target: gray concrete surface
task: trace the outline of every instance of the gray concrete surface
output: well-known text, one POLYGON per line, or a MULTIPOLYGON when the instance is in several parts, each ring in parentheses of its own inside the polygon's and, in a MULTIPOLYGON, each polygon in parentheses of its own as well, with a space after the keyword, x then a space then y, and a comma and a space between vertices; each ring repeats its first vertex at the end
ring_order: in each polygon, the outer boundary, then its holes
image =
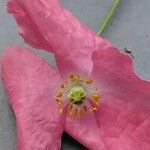
MULTIPOLYGON (((137 74, 142 77, 146 79, 150 79, 150 22, 149 18, 150 10, 150 0, 123 0, 121 7, 118 9, 117 13, 104 36, 110 39, 113 43, 115 45, 121 49, 127 47, 132 50, 135 58, 134 60, 137 74)), ((97 32, 99 25, 107 11, 111 5, 113 0, 62 0, 62 2, 65 6, 67 8, 77 17, 81 19, 85 24, 97 32)), ((3 86, 0 81, 0 150, 16 150, 16 138, 15 121, 13 113, 7 101, 7 97, 3 86)), ((4 48, 11 45, 16 44, 27 47, 23 41, 18 35, 16 28, 16 25, 12 17, 7 14, 5 7, 6 0, 0 0, 0 54, 2 53, 4 48)), ((81 145, 76 142, 66 135, 64 135, 62 141, 62 150, 80 150, 85 149, 81 145)), ((46 59, 50 63, 55 64, 53 57, 45 52, 36 52, 40 55, 46 59)))

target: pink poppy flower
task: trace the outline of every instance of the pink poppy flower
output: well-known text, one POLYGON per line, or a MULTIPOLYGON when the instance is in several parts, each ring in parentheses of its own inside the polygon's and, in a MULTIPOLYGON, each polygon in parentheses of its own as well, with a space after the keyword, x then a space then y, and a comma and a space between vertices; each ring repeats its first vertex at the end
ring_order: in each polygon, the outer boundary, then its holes
POLYGON ((58 0, 10 0, 8 7, 9 12, 13 14, 18 24, 19 32, 23 37, 27 43, 34 47, 46 50, 55 54, 56 62, 59 70, 55 70, 48 64, 38 56, 25 49, 15 46, 7 48, 2 58, 2 78, 8 93, 9 100, 16 115, 18 148, 20 150, 56 150, 61 148, 61 136, 64 130, 82 144, 91 150, 150 150, 150 82, 140 79, 135 73, 132 61, 128 56, 120 52, 112 46, 110 42, 103 38, 98 36, 75 18, 65 9, 61 6, 58 0))

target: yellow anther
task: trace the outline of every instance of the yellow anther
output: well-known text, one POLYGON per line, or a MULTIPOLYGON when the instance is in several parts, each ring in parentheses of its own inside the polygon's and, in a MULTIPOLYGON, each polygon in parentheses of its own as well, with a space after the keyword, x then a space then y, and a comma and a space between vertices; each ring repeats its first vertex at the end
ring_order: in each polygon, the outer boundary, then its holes
POLYGON ((65 84, 61 84, 61 87, 62 89, 65 88, 65 84))
POLYGON ((99 106, 99 101, 98 101, 94 99, 93 101, 92 99, 92 103, 93 103, 98 106, 99 106))
POLYGON ((59 98, 62 97, 62 92, 59 92, 55 95, 59 98))
POLYGON ((62 99, 56 99, 56 100, 59 106, 60 105, 62 104, 62 99))
POLYGON ((90 84, 93 82, 92 79, 87 79, 86 78, 85 83, 90 84))
POLYGON ((95 93, 92 97, 94 97, 92 98, 96 100, 100 98, 100 94, 99 93, 95 93))
POLYGON ((97 111, 97 108, 95 107, 92 108, 93 111, 97 111))
POLYGON ((60 108, 59 111, 61 113, 63 113, 64 109, 63 111, 63 108, 60 108))
POLYGON ((72 79, 73 79, 75 75, 74 74, 70 74, 69 78, 70 77, 72 79))
POLYGON ((63 82, 62 83, 60 86, 60 90, 56 93, 55 98, 56 96, 56 102, 58 107, 58 111, 61 113, 65 112, 64 111, 64 107, 67 107, 67 112, 70 117, 74 119, 75 118, 79 118, 83 116, 87 113, 97 111, 98 107, 100 103, 100 99, 101 95, 100 96, 99 90, 96 86, 92 86, 93 84, 92 85, 93 80, 89 78, 81 78, 76 74, 73 73, 68 75, 68 80, 63 82), (90 99, 85 99, 86 96, 83 96, 82 90, 81 92, 80 90, 82 87, 85 91, 85 93, 89 91, 89 95, 94 89, 94 93, 90 96, 90 99), (68 100, 68 103, 65 103, 68 105, 64 105, 64 98, 68 100), (64 97, 65 95, 69 97, 64 97), (83 100, 81 102, 80 104, 80 100, 83 100), (72 97, 69 95, 73 95, 72 97), (91 87, 91 91, 90 89, 91 87), (78 91, 79 89, 79 93, 78 91), (79 100, 79 104, 78 102, 79 100), (81 99, 80 98, 81 96, 81 99))
POLYGON ((70 74, 70 78, 72 82, 76 82, 75 83, 80 81, 80 79, 78 75, 74 74, 70 74))

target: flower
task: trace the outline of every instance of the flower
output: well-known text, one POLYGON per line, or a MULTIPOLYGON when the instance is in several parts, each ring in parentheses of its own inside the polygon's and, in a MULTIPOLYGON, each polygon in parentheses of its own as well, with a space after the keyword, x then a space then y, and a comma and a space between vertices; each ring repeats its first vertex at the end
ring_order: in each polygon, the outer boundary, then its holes
POLYGON ((91 150, 146 150, 150 149, 150 82, 140 79, 135 73, 132 61, 129 56, 120 52, 115 48, 111 44, 108 40, 98 36, 72 16, 67 10, 63 8, 57 0, 10 0, 8 4, 8 11, 13 14, 18 24, 19 32, 28 44, 34 47, 46 50, 55 54, 58 70, 54 70, 43 60, 38 56, 25 49, 15 46, 7 48, 2 58, 2 78, 8 93, 9 99, 17 120, 17 128, 18 150, 56 150, 61 148, 61 135, 64 130, 82 144, 91 150))

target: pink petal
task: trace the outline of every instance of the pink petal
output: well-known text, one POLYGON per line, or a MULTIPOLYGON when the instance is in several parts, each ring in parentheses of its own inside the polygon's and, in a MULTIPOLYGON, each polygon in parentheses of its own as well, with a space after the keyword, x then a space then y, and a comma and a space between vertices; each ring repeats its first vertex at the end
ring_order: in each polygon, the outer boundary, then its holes
POLYGON ((85 26, 78 20, 68 11, 61 6, 58 0, 46 0, 48 1, 42 0, 10 0, 8 4, 8 11, 14 15, 16 20, 18 24, 19 31, 27 43, 34 47, 47 50, 56 54, 56 58, 58 67, 62 74, 70 72, 78 72, 82 68, 82 72, 87 74, 91 71, 93 63, 91 59, 92 52, 98 49, 102 49, 110 45, 110 44, 107 40, 97 36, 97 35, 85 26), (17 11, 20 13, 15 13, 17 8, 17 11), (21 11, 21 16, 20 14, 21 11))
POLYGON ((102 51, 98 51, 94 53, 93 57, 94 65, 92 74, 99 83, 101 88, 102 101, 99 110, 96 114, 97 119, 101 128, 100 129, 101 134, 104 141, 107 146, 110 150, 146 150, 150 149, 150 134, 145 134, 150 132, 150 121, 149 117, 150 111, 150 82, 143 80, 136 76, 131 59, 126 55, 121 53, 116 49, 111 47, 102 51))
POLYGON ((71 118, 68 116, 67 115, 65 126, 65 131, 69 134, 86 147, 91 150, 105 150, 107 149, 104 144, 101 138, 100 133, 100 129, 96 119, 94 115, 94 113, 88 113, 90 114, 86 114, 84 117, 78 118, 71 118))
POLYGON ((6 49, 2 59, 2 77, 3 81, 8 93, 9 99, 14 111, 17 120, 18 150, 45 150, 49 149, 56 150, 60 149, 61 143, 61 136, 63 129, 63 116, 58 113, 58 109, 54 97, 57 90, 60 79, 59 74, 52 70, 50 66, 40 58, 27 50, 21 48, 16 46, 6 49))

